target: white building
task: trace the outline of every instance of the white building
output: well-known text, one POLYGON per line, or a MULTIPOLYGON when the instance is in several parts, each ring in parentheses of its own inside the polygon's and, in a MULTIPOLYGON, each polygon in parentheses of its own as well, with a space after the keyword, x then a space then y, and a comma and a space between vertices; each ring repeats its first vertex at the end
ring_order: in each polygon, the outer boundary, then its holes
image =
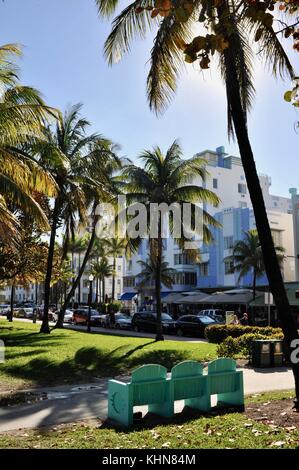
MULTIPOLYGON (((223 147, 218 147, 216 151, 206 150, 197 154, 203 157, 207 162, 208 176, 204 184, 199 177, 195 177, 191 183, 203 186, 215 192, 222 202, 216 207, 206 203, 203 208, 216 218, 222 225, 222 229, 212 229, 214 237, 214 243, 201 247, 202 256, 201 264, 191 264, 187 254, 182 252, 170 237, 164 240, 164 256, 169 265, 178 271, 173 287, 173 291, 182 291, 197 287, 237 286, 238 274, 229 274, 230 268, 225 259, 231 252, 231 248, 236 241, 242 239, 244 232, 255 227, 255 222, 250 198, 242 165, 240 158, 226 154, 223 147)), ((275 244, 284 247, 286 256, 283 268, 284 279, 288 282, 295 280, 294 243, 292 207, 291 199, 270 194, 271 178, 263 174, 260 179, 262 189, 275 244)), ((127 298, 136 294, 135 278, 140 271, 139 260, 148 258, 148 242, 144 240, 137 253, 125 264, 124 291, 127 298)), ((252 280, 250 275, 242 279, 241 285, 251 285, 252 280)), ((257 282, 266 284, 268 280, 264 277, 257 282)), ((299 254, 299 234, 298 237, 298 250, 299 254)))

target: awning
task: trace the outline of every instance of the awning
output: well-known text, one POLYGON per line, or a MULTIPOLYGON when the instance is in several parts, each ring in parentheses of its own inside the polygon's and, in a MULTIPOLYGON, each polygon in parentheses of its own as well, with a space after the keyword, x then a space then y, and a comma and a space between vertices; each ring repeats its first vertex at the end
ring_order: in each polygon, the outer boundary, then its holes
MULTIPOLYGON (((205 304, 248 304, 252 301, 253 297, 253 292, 248 289, 233 289, 235 290, 220 292, 216 292, 206 297, 202 298, 200 303, 205 304)), ((256 294, 259 295, 259 293, 256 294)))
MULTIPOLYGON (((296 289, 287 288, 286 291, 289 302, 290 305, 294 307, 299 307, 299 300, 296 296, 296 289)), ((268 305, 266 301, 265 303, 265 297, 264 293, 258 296, 258 294, 255 300, 250 302, 250 306, 255 307, 267 307, 268 305)))
POLYGON ((137 295, 137 293, 135 292, 126 292, 121 295, 120 300, 123 301, 132 300, 133 297, 137 295))

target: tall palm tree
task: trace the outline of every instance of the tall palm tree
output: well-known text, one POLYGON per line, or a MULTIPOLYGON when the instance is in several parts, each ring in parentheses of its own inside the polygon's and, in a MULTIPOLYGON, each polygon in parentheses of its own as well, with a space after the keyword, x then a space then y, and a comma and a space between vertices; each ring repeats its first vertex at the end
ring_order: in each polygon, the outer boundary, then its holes
MULTIPOLYGON (((137 275, 138 281, 137 283, 139 288, 150 287, 155 284, 157 269, 157 259, 155 255, 150 255, 147 261, 139 260, 138 263, 140 265, 141 269, 140 273, 137 275)), ((165 285, 167 288, 171 289, 174 282, 174 276, 178 270, 169 267, 169 263, 165 261, 162 255, 161 268, 161 284, 165 285)))
POLYGON ((45 230, 49 228, 48 220, 43 210, 35 197, 37 193, 54 196, 56 192, 55 182, 49 173, 42 168, 32 157, 29 153, 25 151, 28 144, 42 135, 44 120, 53 117, 54 111, 46 106, 38 91, 33 88, 19 84, 18 75, 19 70, 14 62, 15 58, 21 55, 21 48, 13 43, 0 46, 0 223, 0 237, 7 243, 12 243, 16 241, 17 233, 21 230, 16 215, 20 209, 24 214, 31 217, 40 228, 45 230))
MULTIPOLYGON (((137 0, 129 5, 114 19, 112 30, 105 44, 105 54, 110 64, 119 60, 124 53, 129 51, 132 39, 136 36, 143 37, 149 27, 154 26, 158 29, 151 52, 150 67, 147 82, 147 90, 150 107, 158 112, 167 106, 176 90, 178 77, 182 63, 199 61, 201 68, 209 68, 210 58, 216 57, 220 66, 220 72, 225 84, 228 113, 228 129, 230 134, 236 136, 255 217, 256 225, 264 258, 265 268, 271 291, 273 295, 284 336, 287 353, 291 353, 293 341, 299 338, 295 321, 289 304, 273 242, 265 205, 248 133, 247 116, 254 94, 252 57, 254 52, 250 46, 253 37, 259 46, 258 53, 270 66, 274 74, 286 75, 293 79, 294 71, 273 27, 272 2, 245 2, 241 0, 197 0, 185 2, 174 0, 161 1, 151 0, 145 2, 137 0), (193 28, 199 21, 208 34, 194 38, 193 28)), ((118 0, 96 0, 100 15, 108 16, 114 13, 118 5, 118 0)), ((295 407, 299 409, 299 364, 292 364, 295 381, 296 396, 295 407)))
POLYGON ((49 333, 48 313, 55 241, 58 227, 64 225, 66 230, 65 243, 69 240, 78 219, 81 224, 86 224, 88 203, 85 191, 88 186, 95 186, 99 184, 91 178, 84 169, 82 161, 90 152, 90 146, 97 143, 100 138, 97 134, 87 134, 86 129, 89 125, 88 121, 80 116, 81 105, 76 105, 66 111, 64 115, 60 115, 54 130, 49 127, 44 130, 44 139, 33 145, 33 149, 39 162, 53 176, 58 188, 58 194, 54 201, 51 213, 51 227, 47 267, 44 288, 44 311, 41 332, 49 333))
POLYGON ((116 266, 116 261, 117 257, 123 256, 126 250, 127 245, 127 241, 126 239, 118 238, 111 238, 113 239, 108 239, 105 241, 106 246, 108 250, 107 255, 112 257, 113 259, 112 285, 112 301, 116 300, 115 299, 115 288, 116 266))
MULTIPOLYGON (((205 188, 189 183, 194 176, 198 176, 205 180, 207 173, 205 166, 206 161, 198 156, 184 160, 182 156, 182 150, 175 140, 164 155, 159 147, 155 147, 152 151, 145 151, 138 157, 144 164, 143 168, 130 164, 125 167, 122 176, 124 181, 123 186, 129 204, 142 203, 146 209, 149 222, 152 205, 166 203, 168 207, 174 204, 182 210, 186 202, 191 208, 194 217, 196 203, 210 203, 217 205, 220 201, 215 193, 205 188)), ((157 231, 149 241, 151 255, 156 257, 156 264, 155 289, 157 312, 157 340, 163 340, 161 320, 161 277, 163 234, 163 227, 161 211, 157 213, 157 231)), ((203 224, 201 228, 204 242, 209 242, 211 238, 211 233, 207 225, 219 226, 218 222, 203 209, 202 216, 203 224)), ((177 243, 184 247, 184 233, 186 228, 181 219, 181 239, 175 232, 175 222, 174 215, 170 210, 169 215, 169 227, 170 233, 175 235, 177 243)))
POLYGON ((102 296, 101 300, 104 304, 105 302, 106 293, 105 290, 105 280, 113 274, 113 266, 109 264, 108 258, 104 257, 103 256, 100 260, 92 265, 92 269, 91 271, 94 276, 99 282, 101 286, 101 292, 102 296))
MULTIPOLYGON (((236 272, 239 273, 239 277, 238 282, 240 282, 241 278, 245 276, 249 273, 252 273, 252 281, 253 297, 255 300, 256 294, 256 283, 258 278, 262 277, 265 273, 265 266, 260 243, 257 231, 255 229, 244 232, 244 239, 236 242, 232 249, 232 255, 225 259, 233 262, 233 267, 232 272, 236 272)), ((276 245, 277 256, 281 267, 284 259, 284 248, 276 245)))
MULTIPOLYGON (((78 255, 78 269, 77 274, 80 270, 81 266, 81 256, 86 250, 88 245, 89 239, 86 235, 81 237, 75 236, 75 234, 72 234, 71 240, 64 244, 64 248, 65 252, 66 250, 70 251, 71 255, 71 262, 73 275, 72 279, 72 283, 76 282, 75 281, 75 263, 74 261, 75 255, 78 255)), ((78 301, 80 304, 81 298, 81 286, 79 282, 78 289, 78 301)))
POLYGON ((92 181, 96 181, 97 185, 85 185, 84 190, 87 205, 90 211, 89 218, 90 224, 89 228, 90 232, 89 242, 80 268, 77 276, 73 284, 59 313, 58 320, 56 324, 56 328, 63 328, 63 321, 65 312, 84 273, 88 261, 92 255, 96 237, 97 224, 101 216, 98 212, 97 209, 100 202, 107 202, 114 203, 115 194, 119 194, 119 189, 117 189, 119 184, 115 174, 122 167, 122 159, 117 157, 118 146, 106 139, 99 139, 95 144, 91 146, 89 155, 84 159, 81 160, 82 165, 80 171, 86 173, 92 181))

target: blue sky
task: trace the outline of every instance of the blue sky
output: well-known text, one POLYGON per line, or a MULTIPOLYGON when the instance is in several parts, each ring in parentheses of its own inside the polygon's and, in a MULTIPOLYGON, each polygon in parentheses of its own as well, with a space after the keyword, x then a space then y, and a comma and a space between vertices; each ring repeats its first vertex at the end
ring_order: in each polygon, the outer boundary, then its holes
MULTIPOLYGON (((16 42, 24 45, 24 55, 21 61, 22 82, 37 87, 50 105, 64 109, 67 105, 82 102, 84 106, 84 115, 92 122, 92 130, 102 133, 122 145, 122 154, 133 158, 143 149, 158 143, 165 150, 176 137, 180 139, 186 158, 206 148, 213 149, 223 144, 228 152, 238 154, 237 144, 228 142, 226 130, 226 111, 225 92, 216 69, 202 73, 197 66, 187 65, 180 81, 177 95, 165 114, 158 118, 149 111, 145 94, 145 83, 151 40, 150 36, 146 41, 135 41, 130 52, 118 65, 109 68, 103 57, 103 44, 110 30, 110 22, 98 19, 93 0, 4 0, 0 5, 0 43, 16 42)), ((289 82, 276 81, 265 72, 262 65, 256 64, 256 83, 257 95, 250 119, 250 133, 258 170, 272 176, 272 193, 288 196, 288 187, 299 186, 298 163, 299 155, 299 133, 294 132, 294 124, 299 118, 299 112, 283 100, 283 92, 291 87, 289 82)), ((299 54, 290 53, 294 64, 299 70, 299 54)))

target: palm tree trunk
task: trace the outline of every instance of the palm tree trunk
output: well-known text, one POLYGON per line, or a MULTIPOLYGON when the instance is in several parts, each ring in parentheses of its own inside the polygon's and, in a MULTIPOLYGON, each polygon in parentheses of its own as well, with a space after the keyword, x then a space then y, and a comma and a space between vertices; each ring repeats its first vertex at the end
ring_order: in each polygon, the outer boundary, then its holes
POLYGON ((102 282, 102 290, 103 300, 103 304, 105 304, 105 277, 103 277, 102 282))
MULTIPOLYGON (((294 339, 298 339, 298 333, 295 321, 288 301, 278 260, 273 241, 262 192, 251 146, 249 139, 246 121, 246 116, 242 106, 238 81, 237 67, 235 62, 235 58, 232 53, 230 47, 224 51, 225 65, 229 73, 230 79, 226 81, 226 87, 229 104, 246 179, 255 217, 256 224, 264 260, 265 269, 276 306, 280 322, 284 335, 284 340, 288 359, 292 351, 291 343, 294 339)), ((296 396, 295 407, 299 409, 299 364, 292 364, 292 366, 295 382, 295 388, 296 396)))
POLYGON ((159 214, 158 227, 157 251, 156 266, 155 288, 156 300, 157 326, 156 341, 164 340, 163 333, 162 324, 161 319, 162 321, 162 316, 161 293, 161 274, 162 252, 162 242, 161 229, 162 229, 161 225, 162 223, 161 218, 161 214, 159 214))
POLYGON ((81 266, 80 267, 79 272, 65 300, 64 304, 60 310, 58 315, 58 319, 55 328, 63 328, 63 323, 65 312, 73 296, 75 291, 79 284, 83 274, 84 274, 85 268, 91 252, 95 240, 96 234, 96 225, 97 217, 95 219, 91 236, 85 255, 81 266))
POLYGON ((54 252, 55 244, 56 233, 58 220, 60 207, 60 200, 58 196, 55 201, 53 212, 53 217, 51 231, 49 247, 48 253, 47 266, 46 276, 44 286, 44 309, 42 323, 40 331, 42 333, 50 333, 49 322, 49 316, 48 318, 49 309, 50 289, 52 273, 54 252))
POLYGON ((116 258, 114 255, 113 261, 113 265, 112 282, 112 301, 116 300, 115 299, 115 278, 116 262, 116 258))
POLYGON ((96 300, 96 305, 98 305, 98 301, 99 289, 99 280, 100 279, 96 278, 96 298, 95 302, 96 300))
POLYGON ((12 322, 13 320, 13 313, 14 299, 15 287, 14 282, 11 286, 10 304, 10 311, 9 318, 9 322, 12 322))
MULTIPOLYGON (((81 277, 78 284, 78 303, 80 306, 81 298, 81 277)), ((81 255, 79 250, 78 257, 78 267, 79 271, 77 272, 80 272, 81 266, 81 255)))
POLYGON ((253 274, 253 301, 255 300, 256 296, 256 276, 257 278, 256 274, 256 270, 254 267, 253 274))

